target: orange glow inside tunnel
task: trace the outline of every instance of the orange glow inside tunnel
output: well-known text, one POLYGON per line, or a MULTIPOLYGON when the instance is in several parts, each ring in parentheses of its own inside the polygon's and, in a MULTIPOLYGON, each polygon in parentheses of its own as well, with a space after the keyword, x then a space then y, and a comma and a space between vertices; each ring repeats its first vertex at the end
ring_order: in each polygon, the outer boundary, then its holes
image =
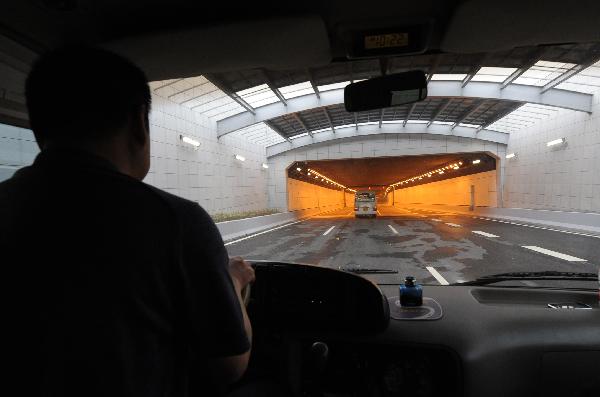
POLYGON ((475 206, 496 207, 498 203, 498 193, 497 160, 488 153, 473 153, 442 154, 411 156, 329 160, 312 160, 292 163, 288 168, 287 177, 288 210, 292 211, 313 209, 325 211, 331 209, 354 206, 354 196, 357 191, 375 191, 378 204, 399 206, 413 204, 460 206, 471 205, 475 206))

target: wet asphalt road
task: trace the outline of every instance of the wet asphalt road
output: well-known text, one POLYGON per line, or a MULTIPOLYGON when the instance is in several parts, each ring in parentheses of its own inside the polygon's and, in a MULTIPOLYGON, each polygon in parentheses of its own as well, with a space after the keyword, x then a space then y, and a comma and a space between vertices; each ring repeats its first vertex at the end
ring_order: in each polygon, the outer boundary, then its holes
MULTIPOLYGON (((445 282, 452 283, 472 280, 485 275, 517 271, 543 271, 548 270, 586 272, 597 272, 600 264, 600 238, 498 222, 445 212, 379 206, 380 217, 355 219, 352 207, 317 216, 289 226, 227 245, 230 256, 238 255, 250 260, 265 260, 306 263, 336 268, 343 267, 358 267, 396 270, 398 274, 378 274, 365 276, 378 283, 398 284, 407 275, 415 276, 422 283, 439 285, 445 282)), ((565 282, 536 281, 518 282, 528 286, 565 285, 565 282)), ((594 287, 590 282, 572 282, 568 286, 579 287, 594 287)))

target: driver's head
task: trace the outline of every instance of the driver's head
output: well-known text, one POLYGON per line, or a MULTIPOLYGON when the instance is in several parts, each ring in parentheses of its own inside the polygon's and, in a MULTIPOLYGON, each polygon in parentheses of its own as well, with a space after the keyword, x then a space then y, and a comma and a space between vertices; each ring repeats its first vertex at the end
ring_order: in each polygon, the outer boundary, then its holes
POLYGON ((141 179, 148 173, 150 158, 148 116, 151 104, 151 96, 146 77, 142 70, 126 59, 109 51, 93 47, 71 46, 55 50, 43 55, 35 62, 26 82, 26 99, 30 124, 39 146, 43 150, 50 146, 67 146, 93 150, 100 147, 109 147, 118 143, 119 147, 131 162, 134 176, 141 179))

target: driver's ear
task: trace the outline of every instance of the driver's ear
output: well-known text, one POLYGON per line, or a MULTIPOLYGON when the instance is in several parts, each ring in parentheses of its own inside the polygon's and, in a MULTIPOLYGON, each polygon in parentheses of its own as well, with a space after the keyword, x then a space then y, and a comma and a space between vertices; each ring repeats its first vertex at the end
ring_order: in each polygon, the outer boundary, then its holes
POLYGON ((134 112, 130 121, 130 127, 131 133, 136 143, 142 146, 144 146, 149 138, 149 123, 147 106, 143 105, 135 112, 134 112))

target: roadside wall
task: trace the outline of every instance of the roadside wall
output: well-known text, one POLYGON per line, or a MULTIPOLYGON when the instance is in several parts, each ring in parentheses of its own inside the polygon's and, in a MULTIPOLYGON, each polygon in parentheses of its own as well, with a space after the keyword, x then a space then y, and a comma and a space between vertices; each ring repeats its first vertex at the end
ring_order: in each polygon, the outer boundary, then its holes
MULTIPOLYGON (((395 191, 395 205, 399 206, 403 206, 407 204, 437 204, 463 206, 468 206, 471 202, 470 188, 473 184, 475 187, 475 206, 486 207, 497 207, 498 203, 497 198, 496 170, 481 173, 459 177, 403 189, 399 189, 395 191)), ((388 203, 392 195, 388 194, 388 203)))
POLYGON ((151 129, 151 168, 145 182, 174 194, 197 202, 210 213, 258 210, 267 208, 267 172, 262 167, 262 163, 266 163, 266 153, 264 147, 252 143, 243 137, 227 136, 217 140, 216 123, 203 115, 162 97, 153 95, 153 103, 150 117, 151 129), (179 140, 181 133, 201 142, 197 151, 179 140), (240 154, 246 158, 244 162, 234 159, 235 154, 240 154))
MULTIPOLYGON (((150 115, 151 168, 144 182, 179 196, 199 203, 210 213, 267 209, 267 172, 262 167, 262 163, 267 163, 265 148, 249 142, 244 137, 226 136, 217 141, 216 123, 197 112, 192 111, 167 99, 153 95, 152 111, 150 115), (179 140, 181 133, 200 141, 201 144, 197 151, 179 140), (242 154, 246 159, 245 163, 234 159, 234 154, 242 154)), ((39 151, 32 132, 27 129, 0 124, 0 182, 11 177, 16 170, 32 163, 39 151)))
POLYGON ((554 117, 540 121, 533 126, 510 134, 507 153, 515 152, 517 157, 505 161, 504 205, 508 207, 586 212, 600 212, 600 91, 596 91, 593 97, 592 113, 577 112, 563 109, 559 110, 554 117), (560 138, 566 138, 567 145, 554 148, 545 146, 547 142, 560 138))
POLYGON ((318 209, 321 211, 331 210, 344 207, 344 191, 338 190, 330 189, 294 179, 288 178, 287 184, 288 196, 288 205, 289 211, 294 211, 312 209, 318 209))

